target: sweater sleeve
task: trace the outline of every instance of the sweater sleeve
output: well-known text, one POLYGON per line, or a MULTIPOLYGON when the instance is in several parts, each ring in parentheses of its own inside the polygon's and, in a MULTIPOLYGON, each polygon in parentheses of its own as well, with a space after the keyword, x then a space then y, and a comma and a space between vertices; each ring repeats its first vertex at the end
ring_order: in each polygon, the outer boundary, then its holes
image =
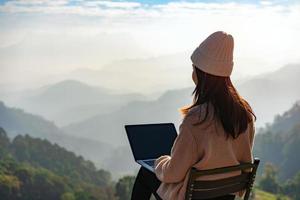
POLYGON ((197 160, 197 149, 196 142, 192 134, 188 125, 183 122, 179 128, 179 133, 175 141, 171 150, 171 155, 164 155, 159 157, 155 162, 155 173, 158 179, 163 182, 168 183, 174 183, 182 181, 188 171, 197 160))

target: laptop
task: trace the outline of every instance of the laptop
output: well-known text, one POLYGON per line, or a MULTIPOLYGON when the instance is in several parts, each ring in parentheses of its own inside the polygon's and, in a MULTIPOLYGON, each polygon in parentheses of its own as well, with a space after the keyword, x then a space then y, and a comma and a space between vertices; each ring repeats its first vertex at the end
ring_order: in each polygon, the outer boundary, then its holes
POLYGON ((158 124, 143 124, 129 125, 125 125, 125 128, 130 145, 135 161, 142 166, 151 171, 154 172, 154 164, 155 160, 162 155, 170 155, 171 149, 176 138, 177 134, 175 127, 173 123, 160 123, 158 124))

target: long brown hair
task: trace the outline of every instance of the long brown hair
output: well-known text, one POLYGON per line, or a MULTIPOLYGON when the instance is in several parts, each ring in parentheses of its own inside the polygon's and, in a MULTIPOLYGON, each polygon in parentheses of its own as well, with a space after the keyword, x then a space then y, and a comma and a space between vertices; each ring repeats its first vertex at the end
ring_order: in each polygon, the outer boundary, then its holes
MULTIPOLYGON (((206 103, 211 103, 214 108, 214 117, 217 117, 221 122, 226 133, 227 139, 230 135, 231 137, 236 138, 248 128, 248 123, 253 121, 253 116, 256 121, 256 117, 251 107, 246 100, 241 97, 233 85, 231 81, 230 77, 224 77, 212 75, 205 72, 193 66, 198 80, 195 88, 192 94, 194 96, 192 105, 181 108, 181 111, 183 115, 187 114, 192 107, 206 103)), ((206 110, 205 117, 199 122, 193 125, 197 125, 202 123, 206 120, 209 113, 208 107, 206 110)))

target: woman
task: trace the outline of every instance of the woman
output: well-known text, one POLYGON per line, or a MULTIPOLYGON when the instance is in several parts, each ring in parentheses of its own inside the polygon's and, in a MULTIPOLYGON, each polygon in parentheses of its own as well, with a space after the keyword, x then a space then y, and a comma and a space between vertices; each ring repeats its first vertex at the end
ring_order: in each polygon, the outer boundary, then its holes
MULTIPOLYGON (((132 195, 132 200, 140 200, 149 199, 153 192, 156 199, 171 200, 184 200, 190 167, 194 167, 198 169, 208 169, 234 165, 244 162, 253 162, 252 150, 254 135, 254 122, 256 118, 249 104, 238 93, 232 84, 230 77, 233 66, 233 51, 234 43, 232 35, 219 31, 212 34, 202 42, 198 48, 197 47, 191 56, 193 69, 192 78, 196 86, 193 92, 194 96, 192 105, 182 108, 181 111, 184 117, 179 127, 179 133, 174 143, 171 151, 171 155, 164 155, 158 158, 155 162, 155 174, 141 168, 138 174, 133 188, 132 195)), ((231 176, 237 175, 241 172, 233 172, 224 174, 203 176, 201 180, 210 180, 224 178, 231 176)), ((227 195, 216 199, 234 199, 236 195, 243 196, 243 190, 238 193, 227 195)))

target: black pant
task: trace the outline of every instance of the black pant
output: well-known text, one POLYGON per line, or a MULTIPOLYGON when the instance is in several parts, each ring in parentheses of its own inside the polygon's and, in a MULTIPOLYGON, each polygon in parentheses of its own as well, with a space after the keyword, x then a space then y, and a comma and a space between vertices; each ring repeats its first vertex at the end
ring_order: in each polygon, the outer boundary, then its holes
POLYGON ((131 200, 149 200, 152 193, 156 198, 158 200, 162 200, 158 195, 156 192, 156 191, 161 183, 159 179, 157 179, 156 175, 152 172, 143 167, 141 167, 136 177, 132 192, 131 200))
MULTIPOLYGON (((136 177, 132 192, 131 200, 149 200, 152 193, 156 198, 158 200, 162 200, 156 192, 161 183, 159 179, 157 179, 156 175, 143 167, 141 167, 136 177)), ((208 199, 211 200, 233 200, 235 199, 235 195, 224 195, 226 196, 216 197, 218 198, 208 199)))

